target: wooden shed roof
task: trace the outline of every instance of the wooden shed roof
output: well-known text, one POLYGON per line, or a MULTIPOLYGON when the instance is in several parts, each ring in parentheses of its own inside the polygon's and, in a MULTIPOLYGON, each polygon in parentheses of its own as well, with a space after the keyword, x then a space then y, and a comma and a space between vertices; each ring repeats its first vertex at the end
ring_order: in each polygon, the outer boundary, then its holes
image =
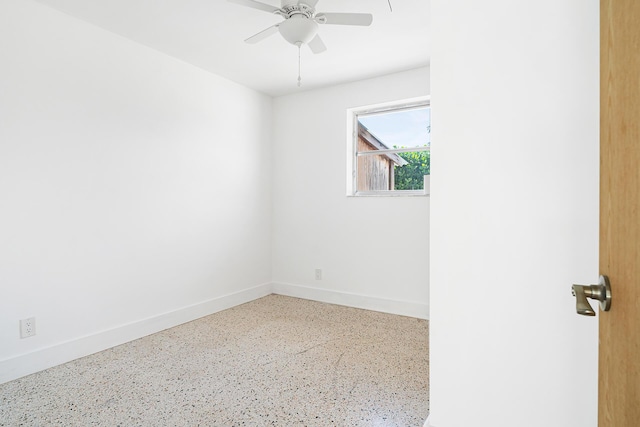
MULTIPOLYGON (((366 143, 376 150, 386 150, 391 148, 386 145, 373 134, 365 126, 358 122, 358 136, 363 139, 366 143)), ((384 155, 390 159, 396 164, 400 166, 406 165, 408 163, 406 160, 394 153, 384 153, 384 155)))

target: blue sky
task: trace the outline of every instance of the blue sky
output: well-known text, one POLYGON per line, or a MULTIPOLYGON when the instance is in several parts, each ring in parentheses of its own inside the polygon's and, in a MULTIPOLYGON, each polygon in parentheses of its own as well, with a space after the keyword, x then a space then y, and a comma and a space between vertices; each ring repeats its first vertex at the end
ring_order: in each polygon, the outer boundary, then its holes
POLYGON ((378 139, 391 148, 394 146, 413 147, 430 145, 430 135, 428 128, 430 125, 430 107, 424 107, 419 109, 372 115, 359 118, 360 122, 370 130, 378 139))

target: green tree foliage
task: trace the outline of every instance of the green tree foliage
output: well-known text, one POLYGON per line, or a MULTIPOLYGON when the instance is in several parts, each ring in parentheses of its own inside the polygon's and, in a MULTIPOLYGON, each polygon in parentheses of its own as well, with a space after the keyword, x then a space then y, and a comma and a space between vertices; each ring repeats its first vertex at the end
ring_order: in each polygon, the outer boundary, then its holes
POLYGON ((395 181, 395 190, 419 190, 424 188, 424 175, 430 175, 430 151, 420 151, 418 152, 412 152, 398 153, 398 156, 406 160, 408 164, 401 166, 396 166, 394 169, 395 181))

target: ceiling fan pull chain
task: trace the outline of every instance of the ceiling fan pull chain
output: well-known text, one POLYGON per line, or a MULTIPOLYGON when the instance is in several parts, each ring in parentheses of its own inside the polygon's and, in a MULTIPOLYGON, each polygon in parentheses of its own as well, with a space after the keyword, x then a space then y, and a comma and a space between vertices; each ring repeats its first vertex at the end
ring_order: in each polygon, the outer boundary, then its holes
POLYGON ((300 87, 301 87, 301 48, 301 43, 298 43, 298 79, 297 86, 300 87))
POLYGON ((389 7, 391 12, 393 11, 392 9, 391 0, 388 0, 389 7))

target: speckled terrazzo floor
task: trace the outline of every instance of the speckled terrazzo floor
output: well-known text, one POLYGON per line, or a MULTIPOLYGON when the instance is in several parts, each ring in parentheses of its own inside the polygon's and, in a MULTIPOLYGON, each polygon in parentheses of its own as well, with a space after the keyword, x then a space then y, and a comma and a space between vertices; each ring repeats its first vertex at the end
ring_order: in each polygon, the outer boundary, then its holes
POLYGON ((391 426, 422 426, 428 414, 428 321, 274 295, 270 296, 26 377, 0 385, 0 426, 391 426))

